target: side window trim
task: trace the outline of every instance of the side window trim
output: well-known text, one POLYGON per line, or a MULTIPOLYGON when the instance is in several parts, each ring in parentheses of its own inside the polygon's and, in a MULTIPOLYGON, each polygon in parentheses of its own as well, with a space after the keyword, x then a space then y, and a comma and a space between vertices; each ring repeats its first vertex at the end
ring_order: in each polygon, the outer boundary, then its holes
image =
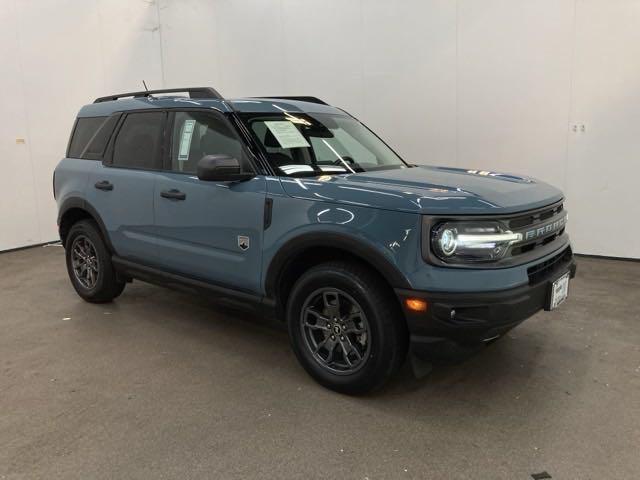
POLYGON ((236 130, 240 135, 249 153, 249 159, 255 172, 264 175, 274 175, 275 172, 260 149, 254 138, 240 119, 235 111, 229 114, 229 120, 234 126, 236 130))
POLYGON ((114 129, 114 131, 110 139, 104 154, 102 162, 104 166, 113 166, 113 157, 115 141, 119 134, 122 126, 127 115, 120 111, 120 118, 114 129))
POLYGON ((121 116, 115 128, 111 138, 105 151, 103 165, 112 168, 116 168, 128 170, 132 170, 154 172, 158 172, 163 171, 166 138, 167 132, 167 124, 168 110, 164 109, 146 109, 142 110, 136 110, 120 112, 121 116), (140 113, 163 113, 162 139, 159 143, 160 147, 156 160, 161 160, 156 162, 160 168, 151 169, 134 166, 114 165, 113 160, 116 141, 128 116, 140 113))
MULTIPOLYGON (((172 110, 167 112, 168 116, 167 120, 165 124, 163 147, 163 153, 162 170, 168 172, 172 172, 171 165, 172 167, 172 154, 173 134, 173 130, 175 122, 175 118, 176 112, 181 112, 184 110, 172 110)), ((181 173, 179 172, 173 172, 176 173, 181 173)))

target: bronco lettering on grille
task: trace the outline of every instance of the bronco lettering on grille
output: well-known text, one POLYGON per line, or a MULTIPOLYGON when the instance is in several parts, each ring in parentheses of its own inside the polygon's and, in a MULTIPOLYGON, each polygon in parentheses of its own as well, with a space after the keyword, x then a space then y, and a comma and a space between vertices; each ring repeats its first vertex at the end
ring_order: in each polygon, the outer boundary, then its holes
POLYGON ((539 227, 529 230, 524 233, 524 240, 526 241, 536 239, 548 235, 557 231, 561 229, 566 224, 567 220, 567 215, 563 215, 562 217, 554 221, 539 227))

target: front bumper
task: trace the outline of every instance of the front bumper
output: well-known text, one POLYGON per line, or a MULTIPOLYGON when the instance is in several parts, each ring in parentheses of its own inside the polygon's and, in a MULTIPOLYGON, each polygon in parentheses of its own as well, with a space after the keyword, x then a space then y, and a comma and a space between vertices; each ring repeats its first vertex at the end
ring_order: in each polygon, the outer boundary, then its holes
POLYGON ((492 292, 472 293, 453 293, 429 292, 397 289, 396 293, 403 307, 410 334, 412 352, 420 357, 426 358, 458 356, 477 349, 481 345, 496 339, 549 304, 550 284, 568 271, 572 279, 575 275, 576 267, 570 246, 550 261, 536 265, 529 269, 529 283, 512 289, 492 292), (407 308, 404 300, 408 298, 421 298, 428 302, 427 312, 416 312, 407 308))

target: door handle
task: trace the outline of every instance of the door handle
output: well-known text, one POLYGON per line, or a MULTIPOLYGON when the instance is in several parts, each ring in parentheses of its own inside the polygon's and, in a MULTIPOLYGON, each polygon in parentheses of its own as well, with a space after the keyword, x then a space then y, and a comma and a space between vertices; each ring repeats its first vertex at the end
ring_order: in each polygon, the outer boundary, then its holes
POLYGON ((108 181, 104 180, 103 181, 99 181, 94 185, 96 189, 97 189, 105 191, 110 191, 114 188, 113 184, 108 181))
POLYGON ((160 196, 164 198, 175 200, 185 200, 186 198, 186 194, 176 189, 173 189, 169 190, 165 190, 160 193, 160 196))

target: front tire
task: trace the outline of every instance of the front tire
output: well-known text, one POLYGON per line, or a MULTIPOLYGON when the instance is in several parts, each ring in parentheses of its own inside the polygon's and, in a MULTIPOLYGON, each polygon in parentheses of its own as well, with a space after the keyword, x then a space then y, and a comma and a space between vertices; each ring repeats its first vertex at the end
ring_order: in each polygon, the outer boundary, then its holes
POLYGON ((293 349, 298 359, 307 372, 318 382, 329 389, 348 394, 363 394, 379 388, 398 370, 405 358, 408 344, 408 335, 405 323, 393 294, 376 273, 365 266, 353 263, 334 261, 315 266, 301 276, 290 294, 287 309, 288 327, 293 349))
POLYGON ((111 256, 96 224, 90 220, 81 220, 72 226, 67 237, 65 247, 66 263, 69 277, 76 292, 85 300, 92 303, 104 303, 109 302, 120 295, 124 289, 126 283, 118 278, 111 261, 111 256))

